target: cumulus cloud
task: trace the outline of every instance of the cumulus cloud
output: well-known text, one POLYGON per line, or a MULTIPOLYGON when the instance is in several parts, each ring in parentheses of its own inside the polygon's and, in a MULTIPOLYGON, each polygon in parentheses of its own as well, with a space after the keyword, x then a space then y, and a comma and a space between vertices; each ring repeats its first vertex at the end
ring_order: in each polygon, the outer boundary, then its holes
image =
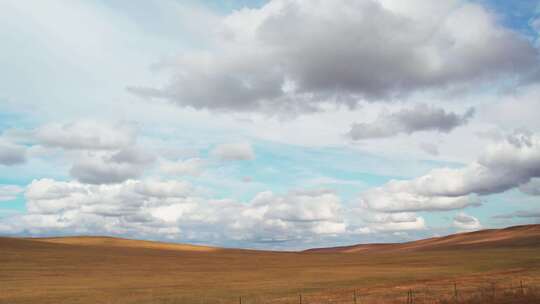
POLYGON ((230 143, 228 144, 223 144, 219 145, 212 150, 211 154, 221 160, 227 161, 244 160, 251 160, 255 159, 255 153, 252 147, 249 143, 230 143))
POLYGON ((453 225, 457 228, 464 230, 476 230, 481 228, 482 227, 479 220, 478 219, 462 212, 454 216, 453 221, 453 225))
POLYGON ((138 148, 131 147, 117 151, 112 152, 96 151, 84 152, 74 163, 70 171, 70 175, 83 183, 98 184, 118 183, 130 179, 138 178, 143 174, 144 170, 150 166, 154 161, 154 156, 138 148))
POLYGON ((465 113, 461 115, 452 112, 448 112, 441 108, 437 108, 426 104, 417 104, 416 106, 398 111, 393 113, 382 113, 375 121, 368 123, 357 123, 352 125, 351 129, 348 133, 349 138, 356 140, 391 137, 401 133, 410 134, 421 131, 434 131, 447 133, 460 126, 467 124, 474 114, 474 109, 470 109, 465 113))
POLYGON ((42 145, 50 147, 57 147, 65 149, 96 150, 114 150, 123 148, 134 144, 136 139, 136 129, 133 125, 124 123, 111 124, 103 122, 91 121, 75 121, 77 122, 63 124, 59 123, 53 123, 45 125, 35 130, 34 135, 35 140, 42 145))
POLYGON ((86 184, 74 181, 65 182, 48 179, 34 180, 28 187, 26 194, 28 214, 18 215, 2 220, 3 233, 28 233, 36 235, 56 233, 130 235, 143 237, 172 238, 178 240, 205 240, 209 242, 220 242, 234 240, 256 242, 267 242, 310 239, 319 236, 341 234, 346 232, 347 227, 342 217, 341 202, 338 196, 332 192, 324 191, 295 191, 280 195, 270 192, 262 192, 246 203, 229 200, 215 200, 201 197, 189 183, 177 181, 143 180, 129 180, 122 183, 103 185, 86 184))
POLYGON ((400 231, 423 230, 427 228, 424 219, 413 213, 367 213, 369 214, 362 220, 368 225, 363 227, 357 228, 355 232, 358 234, 365 234, 379 232, 395 232, 400 231))
POLYGON ((17 145, 7 142, 5 142, 0 139, 0 165, 11 166, 21 164, 26 162, 26 151, 25 147, 17 145))
POLYGON ((476 197, 464 196, 446 196, 426 195, 419 193, 413 192, 414 190, 408 188, 408 181, 391 181, 383 186, 374 188, 364 192, 361 196, 361 202, 362 206, 368 209, 384 212, 403 212, 426 211, 443 211, 464 208, 468 206, 481 204, 476 197))
POLYGON ((12 185, 0 185, 0 202, 4 201, 8 201, 16 199, 18 195, 24 191, 24 189, 18 186, 12 185))
POLYGON ((204 160, 197 158, 191 158, 186 160, 180 161, 163 161, 160 165, 160 171, 168 175, 187 175, 196 176, 200 175, 204 168, 205 164, 204 160))
POLYGON ((158 88, 134 86, 128 90, 144 97, 164 98, 181 106, 222 111, 254 111, 268 113, 302 113, 319 110, 322 102, 353 107, 363 98, 374 101, 427 89, 442 89, 456 85, 469 85, 485 81, 494 81, 506 76, 524 76, 537 66, 538 51, 528 39, 498 23, 497 16, 479 4, 467 1, 451 0, 438 1, 436 6, 429 0, 419 0, 403 5, 402 1, 389 0, 331 1, 273 0, 260 8, 235 11, 224 18, 215 31, 214 49, 203 52, 185 52, 173 60, 159 64, 174 74, 165 86, 158 88))
POLYGON ((425 175, 411 180, 393 180, 382 186, 364 192, 361 196, 361 203, 366 207, 373 210, 393 212, 407 211, 460 209, 470 205, 480 203, 475 195, 485 195, 499 193, 528 183, 532 178, 540 177, 540 136, 527 132, 515 132, 507 137, 502 141, 487 148, 486 152, 479 157, 477 161, 459 169, 447 168, 434 169, 425 175))

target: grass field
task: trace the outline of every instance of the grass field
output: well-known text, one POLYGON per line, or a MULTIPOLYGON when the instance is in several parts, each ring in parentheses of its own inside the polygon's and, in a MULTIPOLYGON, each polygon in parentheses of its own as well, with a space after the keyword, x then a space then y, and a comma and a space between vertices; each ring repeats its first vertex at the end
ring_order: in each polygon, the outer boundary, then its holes
POLYGON ((406 303, 407 290, 412 289, 418 299, 431 297, 452 296, 454 281, 461 297, 472 291, 490 290, 493 285, 502 296, 503 288, 517 287, 522 279, 528 288, 540 285, 540 226, 526 226, 499 231, 490 231, 397 245, 374 245, 339 248, 301 252, 276 252, 241 250, 146 242, 109 238, 88 237, 45 239, 0 238, 0 303, 238 303, 240 295, 243 303, 298 303, 300 292, 304 303, 353 303, 353 291, 363 303, 406 303))

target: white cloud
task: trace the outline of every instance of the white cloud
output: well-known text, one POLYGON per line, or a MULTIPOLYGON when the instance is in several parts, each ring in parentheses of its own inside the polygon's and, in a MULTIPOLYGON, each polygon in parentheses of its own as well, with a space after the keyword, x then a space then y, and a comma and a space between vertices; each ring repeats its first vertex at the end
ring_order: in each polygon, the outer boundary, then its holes
POLYGON ((221 160, 227 161, 244 160, 251 160, 255 159, 255 153, 252 147, 249 143, 230 143, 228 144, 223 144, 219 145, 212 150, 211 154, 221 160))
POLYGON ((165 160, 161 162, 160 167, 160 171, 168 175, 187 175, 196 176, 200 175, 203 170, 205 165, 205 161, 199 158, 192 158, 181 161, 171 161, 165 160))
POLYGON ((453 221, 453 225, 457 228, 464 230, 476 230, 482 228, 482 227, 479 220, 478 219, 462 212, 456 215, 455 214, 453 221))
POLYGON ((168 181, 147 181, 143 183, 138 183, 134 184, 133 188, 136 193, 150 197, 163 198, 180 198, 185 197, 192 194, 193 190, 190 184, 186 182, 170 180, 168 181))
POLYGON ((481 5, 465 1, 447 0, 437 1, 436 7, 428 0, 420 0, 409 3, 405 9, 400 1, 344 0, 332 1, 274 0, 260 8, 239 10, 225 17, 216 31, 214 50, 202 52, 185 52, 167 64, 174 72, 169 83, 160 88, 144 87, 130 87, 131 91, 144 96, 164 98, 182 106, 223 111, 255 111, 269 114, 311 112, 320 109, 320 104, 326 102, 354 107, 362 97, 375 101, 426 89, 443 89, 453 86, 465 86, 498 80, 502 77, 526 77, 537 65, 538 51, 525 37, 499 24, 496 16, 481 5))
POLYGON ((483 195, 498 193, 514 188, 527 183, 534 177, 540 177, 540 137, 536 134, 525 132, 514 132, 504 140, 487 148, 486 152, 474 162, 463 168, 457 169, 446 168, 436 169, 420 177, 410 180, 397 181, 393 180, 382 186, 364 192, 361 196, 361 201, 364 206, 373 210, 394 212, 405 211, 461 209, 472 204, 477 204, 474 194, 483 195))
POLYGON ((34 235, 43 235, 55 233, 131 235, 140 237, 169 238, 186 241, 192 239, 218 243, 234 240, 256 243, 289 240, 301 241, 327 235, 339 235, 348 232, 343 218, 339 196, 327 191, 297 191, 279 195, 269 192, 261 192, 246 204, 229 200, 216 200, 200 197, 188 183, 179 181, 129 180, 122 183, 106 185, 86 184, 74 181, 64 182, 48 179, 34 180, 28 187, 26 194, 28 214, 18 215, 2 220, 3 233, 28 233, 34 235))
POLYGON ((368 225, 366 226, 358 228, 353 233, 360 234, 366 234, 380 232, 393 232, 406 231, 423 230, 427 228, 424 219, 413 213, 373 213, 367 212, 364 216, 363 222, 368 225))
POLYGON ((0 202, 4 201, 8 201, 16 199, 17 196, 24 191, 24 189, 18 186, 12 185, 0 185, 0 202))
POLYGON ((34 137, 40 144, 50 147, 59 147, 65 149, 98 150, 114 150, 123 148, 134 144, 136 139, 136 129, 133 125, 124 123, 111 124, 106 122, 88 121, 83 120, 64 124, 56 123, 46 124, 35 131, 34 137))
POLYGON ((450 197, 448 196, 433 196, 416 193, 407 189, 406 181, 391 181, 383 186, 374 188, 366 191, 361 194, 361 202, 362 206, 368 209, 384 212, 425 211, 443 211, 464 208, 471 205, 476 205, 480 203, 475 197, 463 196, 450 197))

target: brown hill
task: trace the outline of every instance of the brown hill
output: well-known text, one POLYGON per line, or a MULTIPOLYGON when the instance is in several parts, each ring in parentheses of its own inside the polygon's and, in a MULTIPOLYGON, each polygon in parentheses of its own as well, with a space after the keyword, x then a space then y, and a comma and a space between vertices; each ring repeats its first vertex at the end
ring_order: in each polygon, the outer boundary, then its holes
POLYGON ((367 253, 411 251, 446 250, 460 249, 507 248, 540 247, 540 225, 526 225, 522 226, 517 226, 501 229, 491 229, 472 232, 460 233, 442 237, 432 238, 404 243, 376 244, 366 244, 338 247, 309 249, 304 252, 333 253, 367 253))
POLYGON ((75 237, 62 237, 40 238, 34 238, 26 239, 36 241, 49 243, 70 245, 87 246, 117 247, 130 248, 140 248, 164 250, 186 251, 209 252, 224 250, 216 247, 194 245, 184 244, 168 243, 152 241, 137 240, 120 238, 95 236, 97 237, 85 236, 77 236, 75 237))
POLYGON ((363 294, 366 304, 368 295, 378 303, 380 297, 401 299, 408 288, 424 288, 427 283, 430 291, 446 292, 450 282, 477 288, 483 287, 488 280, 506 283, 524 281, 532 286, 540 286, 540 254, 540 225, 460 234, 402 244, 378 244, 314 250, 306 252, 282 252, 230 249, 102 237, 18 238, 0 238, 0 303, 21 304, 39 303, 46 304, 68 303, 79 304, 112 303, 118 304, 147 303, 238 303, 240 296, 246 297, 244 303, 297 303, 299 293, 304 293, 308 303, 328 303, 331 297, 340 296, 332 303, 350 303, 352 289, 363 294))

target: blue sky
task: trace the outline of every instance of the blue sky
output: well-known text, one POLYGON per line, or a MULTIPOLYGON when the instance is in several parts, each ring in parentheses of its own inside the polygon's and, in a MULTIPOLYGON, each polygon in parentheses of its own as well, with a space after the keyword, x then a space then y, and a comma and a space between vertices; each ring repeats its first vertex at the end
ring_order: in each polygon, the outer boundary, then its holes
POLYGON ((0 89, 0 235, 61 235, 96 234, 256 248, 291 249, 365 242, 400 241, 470 230, 539 222, 540 166, 540 124, 535 114, 540 110, 539 59, 540 4, 536 1, 483 1, 445 0, 436 5, 429 1, 360 0, 323 3, 295 0, 257 1, 56 1, 7 1, 0 3, 0 37, 2 41, 0 89))

